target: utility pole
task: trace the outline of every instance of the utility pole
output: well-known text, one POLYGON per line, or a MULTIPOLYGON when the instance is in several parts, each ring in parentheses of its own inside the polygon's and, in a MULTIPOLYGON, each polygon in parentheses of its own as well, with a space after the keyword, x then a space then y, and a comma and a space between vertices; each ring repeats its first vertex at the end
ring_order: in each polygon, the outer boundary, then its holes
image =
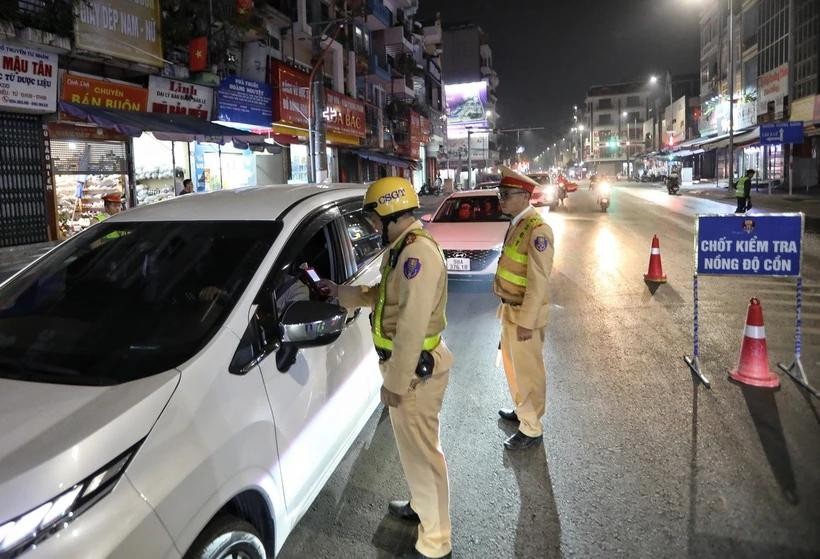
POLYGON ((472 170, 471 145, 471 141, 472 129, 468 128, 467 131, 467 171, 468 175, 467 180, 467 189, 470 190, 472 189, 472 170))
POLYGON ((324 72, 320 70, 323 63, 324 52, 321 47, 321 38, 323 34, 317 30, 314 25, 312 43, 314 62, 314 66, 311 78, 311 97, 310 101, 312 108, 309 126, 310 162, 309 171, 309 182, 316 183, 323 181, 327 175, 326 136, 326 123, 324 117, 324 101, 325 97, 324 86, 324 72))

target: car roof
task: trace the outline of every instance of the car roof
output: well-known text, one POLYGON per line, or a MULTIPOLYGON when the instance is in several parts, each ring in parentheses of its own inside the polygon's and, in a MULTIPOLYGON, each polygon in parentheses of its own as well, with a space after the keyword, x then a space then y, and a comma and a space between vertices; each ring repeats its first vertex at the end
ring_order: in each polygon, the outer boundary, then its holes
POLYGON ((243 220, 262 221, 279 219, 286 210, 313 196, 324 194, 338 193, 338 198, 348 198, 365 195, 366 185, 360 184, 331 183, 319 185, 273 185, 248 187, 205 193, 195 193, 177 197, 159 203, 140 206, 112 217, 110 221, 214 221, 243 220))
POLYGON ((450 194, 447 198, 464 198, 480 196, 497 197, 497 192, 493 189, 480 189, 478 190, 460 191, 450 194))

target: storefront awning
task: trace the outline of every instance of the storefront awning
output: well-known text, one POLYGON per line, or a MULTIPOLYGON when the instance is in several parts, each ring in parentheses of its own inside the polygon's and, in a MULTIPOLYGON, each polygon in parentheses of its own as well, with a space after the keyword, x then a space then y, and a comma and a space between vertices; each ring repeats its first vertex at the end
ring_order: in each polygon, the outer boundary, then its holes
POLYGON ((151 132, 158 140, 169 141, 194 141, 224 144, 235 140, 246 143, 263 143, 264 137, 216 124, 187 115, 133 112, 82 105, 60 101, 59 106, 60 111, 74 118, 97 125, 102 128, 112 129, 122 134, 138 138, 143 132, 151 132))
POLYGON ((357 150, 356 152, 361 158, 365 159, 386 165, 393 165, 402 168, 410 168, 415 165, 415 162, 401 158, 377 152, 365 150, 357 150))

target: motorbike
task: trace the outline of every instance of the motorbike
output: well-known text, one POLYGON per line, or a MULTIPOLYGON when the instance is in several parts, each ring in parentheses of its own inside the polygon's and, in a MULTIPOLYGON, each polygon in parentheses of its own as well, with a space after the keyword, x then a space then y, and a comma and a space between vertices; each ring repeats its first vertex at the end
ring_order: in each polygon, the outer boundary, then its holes
POLYGON ((606 212, 610 204, 611 194, 611 186, 606 182, 601 182, 596 186, 597 202, 600 207, 602 212, 606 212))
POLYGON ((666 180, 667 186, 667 191, 669 195, 674 195, 678 194, 680 187, 679 180, 677 176, 673 175, 666 180))

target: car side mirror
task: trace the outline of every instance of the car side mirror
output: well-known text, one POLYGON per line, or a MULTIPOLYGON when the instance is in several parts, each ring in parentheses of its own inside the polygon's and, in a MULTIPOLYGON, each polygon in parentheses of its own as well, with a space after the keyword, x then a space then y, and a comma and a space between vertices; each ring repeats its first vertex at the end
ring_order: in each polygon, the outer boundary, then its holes
POLYGON ((316 301, 296 301, 287 307, 280 321, 281 339, 283 343, 292 344, 297 347, 312 347, 330 344, 340 336, 346 325, 347 313, 345 308, 331 303, 316 301))
POLYGON ((427 223, 431 222, 433 217, 433 215, 431 214, 426 214, 421 217, 421 221, 427 223))

